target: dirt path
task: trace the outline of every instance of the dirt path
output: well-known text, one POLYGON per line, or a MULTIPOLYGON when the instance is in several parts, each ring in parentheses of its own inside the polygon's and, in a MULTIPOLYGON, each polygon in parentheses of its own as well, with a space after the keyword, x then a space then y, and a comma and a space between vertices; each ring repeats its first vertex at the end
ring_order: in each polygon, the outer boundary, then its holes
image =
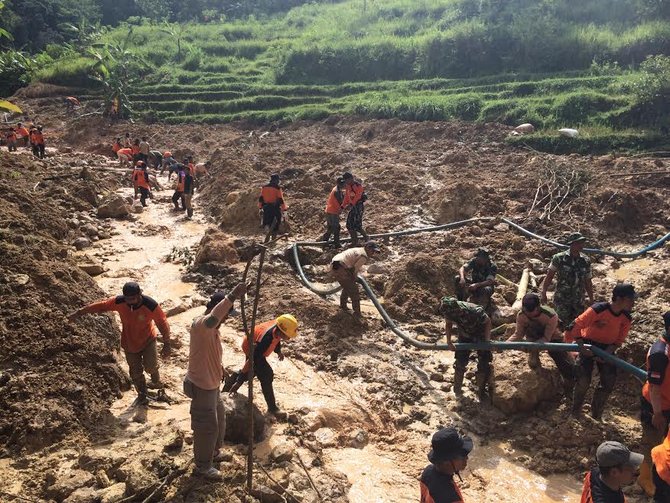
MULTIPOLYGON (((159 193, 135 222, 120 221, 114 223, 114 239, 102 243, 93 253, 102 259, 108 271, 97 279, 99 285, 111 295, 119 291, 123 283, 131 278, 140 282, 146 294, 152 296, 167 309, 181 304, 197 306, 169 318, 173 333, 185 343, 161 368, 163 377, 176 401, 172 406, 151 406, 145 425, 132 422, 134 392, 128 392, 113 404, 111 411, 122 426, 105 449, 128 449, 129 445, 141 445, 141 451, 158 453, 164 448, 166 431, 189 437, 188 399, 179 392, 188 356, 188 326, 192 318, 201 312, 203 299, 195 290, 195 285, 181 280, 183 266, 166 260, 177 249, 190 249, 198 243, 207 225, 197 213, 193 221, 186 220, 181 214, 170 211, 167 192, 159 193)), ((370 405, 363 381, 338 378, 328 373, 320 373, 301 361, 287 358, 284 362, 273 361, 277 397, 286 411, 307 410, 306 421, 311 422, 315 440, 323 450, 323 459, 330 468, 345 474, 351 486, 348 493, 349 501, 410 502, 417 500, 417 477, 425 464, 425 452, 431 432, 423 423, 415 423, 406 431, 385 442, 367 443, 368 431, 380 432, 385 429, 384 420, 370 405)), ((578 496, 579 482, 564 476, 546 480, 512 461, 521 454, 504 445, 483 445, 480 441, 465 475, 465 494, 478 501, 512 502, 526 500, 538 503, 572 501, 578 496)), ((297 445, 294 438, 286 434, 288 424, 273 424, 269 438, 256 447, 256 456, 265 459, 275 446, 289 442, 307 459, 311 455, 308 450, 297 445)), ((230 325, 223 325, 222 330, 224 345, 224 363, 234 366, 241 363, 240 332, 230 325)), ((185 447, 184 461, 190 454, 190 447, 185 447)), ((449 364, 449 356, 443 356, 444 362, 449 364)), ((129 188, 120 192, 128 196, 129 188)))

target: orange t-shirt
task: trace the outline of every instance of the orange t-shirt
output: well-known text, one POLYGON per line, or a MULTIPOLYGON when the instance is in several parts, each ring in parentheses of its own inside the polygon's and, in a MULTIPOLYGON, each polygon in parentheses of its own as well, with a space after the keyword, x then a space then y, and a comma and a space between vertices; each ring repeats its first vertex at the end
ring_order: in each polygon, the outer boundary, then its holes
POLYGON ((16 130, 18 135, 19 136, 23 138, 23 137, 27 137, 29 136, 29 132, 27 128, 25 127, 21 127, 16 130))
POLYGON ((157 338, 155 324, 163 335, 169 334, 170 330, 165 314, 156 301, 142 294, 142 301, 140 307, 131 307, 124 301, 124 296, 120 295, 109 299, 91 304, 84 308, 83 313, 98 313, 116 311, 120 316, 122 325, 121 346, 126 352, 133 353, 141 352, 150 340, 157 338))
POLYGON ((129 148, 122 148, 117 151, 117 155, 133 156, 132 155, 132 150, 129 148))
POLYGON ((331 191, 326 204, 325 212, 329 214, 338 215, 342 212, 342 204, 344 200, 344 195, 341 190, 338 190, 338 187, 334 187, 331 191), (338 200, 338 194, 342 198, 338 200))

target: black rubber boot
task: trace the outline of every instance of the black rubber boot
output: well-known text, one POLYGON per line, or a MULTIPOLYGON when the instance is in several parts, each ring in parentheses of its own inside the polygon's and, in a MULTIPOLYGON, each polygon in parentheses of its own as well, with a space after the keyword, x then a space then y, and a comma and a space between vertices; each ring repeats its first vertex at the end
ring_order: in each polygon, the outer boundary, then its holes
POLYGON ((456 396, 459 397, 463 395, 462 387, 464 379, 465 369, 455 369, 454 376, 453 389, 456 396))

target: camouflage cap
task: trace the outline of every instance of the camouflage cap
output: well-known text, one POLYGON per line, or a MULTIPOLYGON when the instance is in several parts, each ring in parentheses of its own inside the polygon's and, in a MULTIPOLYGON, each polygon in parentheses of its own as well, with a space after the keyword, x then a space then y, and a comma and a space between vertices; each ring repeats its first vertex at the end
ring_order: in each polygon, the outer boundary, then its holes
POLYGON ((579 232, 569 234, 566 238, 565 243, 566 245, 570 245, 574 243, 586 241, 586 237, 584 236, 579 232))
POLYGON ((452 313, 456 312, 460 310, 459 302, 456 297, 446 296, 441 299, 439 311, 442 315, 448 315, 452 313))

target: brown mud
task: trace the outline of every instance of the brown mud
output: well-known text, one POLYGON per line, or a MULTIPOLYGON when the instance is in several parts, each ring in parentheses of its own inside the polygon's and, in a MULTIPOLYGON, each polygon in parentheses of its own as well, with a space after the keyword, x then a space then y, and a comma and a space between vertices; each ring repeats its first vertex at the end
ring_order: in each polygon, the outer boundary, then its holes
MULTIPOLYGON (((560 240, 568 231, 579 230, 589 237, 589 246, 627 251, 643 247, 667 232, 669 175, 623 177, 626 173, 663 170, 665 161, 648 158, 561 156, 509 149, 502 141, 509 132, 505 126, 338 119, 280 127, 267 132, 242 125, 220 126, 114 125, 95 120, 65 128, 66 120, 54 112, 52 146, 62 152, 41 163, 22 156, 19 165, 39 165, 34 172, 21 168, 27 180, 2 188, 14 214, 2 227, 4 248, 22 235, 46 236, 37 245, 46 258, 2 251, 12 257, 2 275, 21 273, 35 278, 48 260, 51 274, 85 259, 101 264, 105 271, 94 279, 72 272, 69 284, 53 283, 30 295, 58 306, 47 316, 29 302, 1 312, 11 338, 4 338, 2 368, 29 334, 16 336, 7 321, 18 307, 48 324, 33 331, 84 334, 94 326, 96 357, 84 357, 87 348, 78 345, 67 357, 72 370, 57 377, 62 390, 86 373, 86 362, 116 361, 113 386, 103 379, 84 379, 86 407, 95 402, 97 414, 85 414, 72 404, 81 425, 64 420, 38 443, 7 444, 2 470, 13 494, 61 500, 71 477, 70 489, 90 488, 99 498, 108 486, 141 498, 172 470, 187 466, 191 456, 188 401, 179 391, 188 353, 188 323, 201 309, 207 295, 236 283, 255 242, 262 240, 255 203, 259 186, 275 171, 282 175, 292 235, 268 252, 259 312, 262 321, 289 311, 301 321, 300 337, 285 347, 286 361, 272 361, 279 404, 290 414, 287 422, 268 423, 265 440, 256 447, 257 458, 299 501, 319 501, 297 459, 303 459, 326 501, 417 501, 417 477, 425 465, 430 436, 440 426, 453 425, 476 436, 476 447, 463 479, 466 498, 475 501, 574 501, 598 444, 605 439, 621 440, 636 449, 641 432, 637 418, 639 383, 621 375, 602 422, 570 419, 565 402, 557 392, 558 374, 546 355, 540 372, 529 370, 524 353, 497 353, 494 360, 500 392, 493 404, 479 403, 474 396, 473 370, 466 377, 466 396, 458 402, 451 391, 453 354, 421 352, 402 343, 385 327, 370 304, 364 303, 365 322, 359 324, 338 309, 335 296, 326 300, 302 287, 284 251, 291 242, 320 236, 325 198, 337 175, 349 170, 362 179, 370 196, 365 215, 368 232, 385 232, 479 216, 506 216, 536 233, 560 240), (71 246, 85 223, 67 224, 73 213, 96 214, 90 203, 78 210, 72 201, 74 188, 40 188, 38 198, 30 192, 40 175, 75 171, 71 164, 94 158, 95 183, 103 184, 95 167, 112 166, 100 158, 113 138, 126 132, 151 136, 157 148, 193 152, 198 160, 212 160, 212 177, 202 180, 195 202, 196 218, 192 221, 170 211, 169 190, 158 192, 146 211, 121 220, 95 222, 98 239, 78 253, 71 246), (114 353, 115 329, 108 318, 87 317, 85 323, 63 324, 63 314, 89 300, 117 293, 126 279, 135 279, 172 314, 169 319, 182 345, 162 366, 173 405, 154 404, 144 424, 132 422, 133 391, 114 401, 118 389, 128 385, 123 358, 114 353), (589 182, 565 197, 568 206, 544 219, 530 206, 543 176, 562 170, 578 171, 589 182)), ((367 277, 392 317, 420 339, 436 341, 443 328, 435 310, 439 297, 452 291, 452 277, 479 245, 489 247, 502 275, 516 282, 530 260, 540 280, 555 249, 517 234, 496 220, 445 232, 390 239, 367 277)), ((661 333, 660 314, 669 308, 670 249, 667 245, 635 261, 593 256, 596 297, 605 301, 616 281, 631 280, 640 292, 631 333, 620 355, 641 366, 647 346, 661 333)), ((225 484, 204 484, 184 474, 163 488, 160 498, 167 501, 233 501, 242 497, 244 449, 230 444, 225 484)), ((241 321, 233 316, 223 328, 225 366, 235 370, 241 363, 241 321)), ((331 253, 309 248, 303 251, 309 277, 324 282, 331 253)), ((46 384, 53 353, 30 348, 36 359, 25 362, 20 374, 40 363, 33 390, 46 384)), ((515 288, 498 285, 494 298, 504 321, 510 318, 515 288)), ((53 412, 51 397, 37 394, 31 406, 53 412)), ((117 175, 95 190, 114 192, 116 184, 129 185, 117 175)), ((23 289, 12 287, 2 297, 21 303, 23 289)), ((0 400, 23 407, 16 395, 5 394, 1 386, 0 400)), ((67 401, 67 393, 55 391, 58 400, 67 401)), ((630 500, 636 501, 636 487, 631 487, 630 500)))

